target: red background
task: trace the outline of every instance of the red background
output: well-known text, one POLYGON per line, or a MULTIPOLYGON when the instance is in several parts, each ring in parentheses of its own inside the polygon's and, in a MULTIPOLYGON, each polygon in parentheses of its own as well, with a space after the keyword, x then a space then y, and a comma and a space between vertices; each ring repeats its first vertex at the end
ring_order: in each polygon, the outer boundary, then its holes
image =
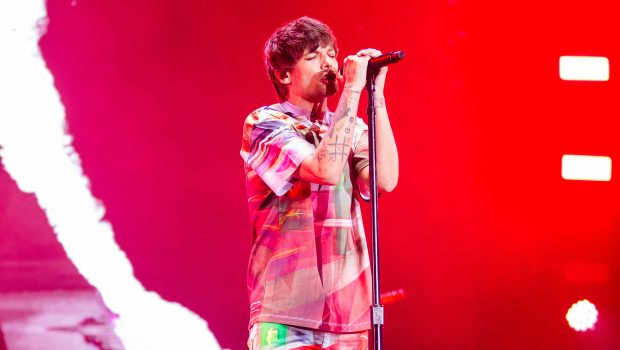
MULTIPOLYGON (((562 154, 599 154, 620 159, 616 66, 619 57, 617 12, 613 1, 592 0, 586 3, 523 1, 326 2, 256 1, 237 2, 116 0, 47 1, 50 26, 39 44, 67 111, 68 126, 95 196, 103 201, 117 241, 133 263, 137 278, 147 287, 190 308, 206 319, 223 347, 244 349, 248 310, 245 279, 250 236, 242 161, 239 155, 242 122, 253 109, 276 101, 262 63, 262 45, 273 30, 288 20, 307 14, 330 25, 339 39, 340 59, 365 47, 408 52, 406 60, 390 68, 386 95, 401 162, 400 183, 394 192, 380 199, 382 290, 405 289, 409 297, 386 307, 385 347, 389 349, 615 349, 620 348, 619 259, 620 211, 618 182, 567 182, 560 178, 562 154), (611 80, 603 83, 568 82, 559 80, 558 60, 561 55, 599 55, 611 59, 611 80), (572 303, 587 297, 599 307, 599 323, 594 331, 582 334, 571 331, 563 317, 572 303)), ((64 256, 33 196, 21 193, 5 171, 0 170, 1 259, 25 258, 54 261, 64 256)), ((70 288, 61 281, 48 281, 49 285, 70 288)), ((17 282, 2 289, 22 288, 17 282)))

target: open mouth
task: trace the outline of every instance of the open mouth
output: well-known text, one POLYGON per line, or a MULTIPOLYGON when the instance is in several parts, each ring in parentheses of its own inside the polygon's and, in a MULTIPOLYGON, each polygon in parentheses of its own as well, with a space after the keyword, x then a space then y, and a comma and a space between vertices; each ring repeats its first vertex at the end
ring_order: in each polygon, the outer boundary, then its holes
POLYGON ((322 82, 327 84, 335 81, 337 77, 336 72, 332 71, 327 71, 329 72, 324 73, 321 79, 322 82))

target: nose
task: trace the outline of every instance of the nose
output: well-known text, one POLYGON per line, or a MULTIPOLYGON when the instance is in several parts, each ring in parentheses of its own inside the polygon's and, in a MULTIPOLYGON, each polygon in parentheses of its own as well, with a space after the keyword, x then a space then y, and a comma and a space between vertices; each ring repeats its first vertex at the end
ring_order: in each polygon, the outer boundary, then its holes
POLYGON ((321 69, 324 70, 333 70, 335 69, 334 64, 335 63, 331 62, 335 60, 328 55, 329 54, 323 53, 321 55, 322 62, 321 60, 321 69))

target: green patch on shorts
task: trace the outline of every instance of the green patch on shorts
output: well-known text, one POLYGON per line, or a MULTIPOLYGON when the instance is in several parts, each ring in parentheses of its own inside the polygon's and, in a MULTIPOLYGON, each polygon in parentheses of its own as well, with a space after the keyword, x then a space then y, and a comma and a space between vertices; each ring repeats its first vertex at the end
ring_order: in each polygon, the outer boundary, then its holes
POLYGON ((260 346, 275 346, 284 345, 286 342, 287 330, 288 326, 281 324, 264 322, 260 324, 260 346))

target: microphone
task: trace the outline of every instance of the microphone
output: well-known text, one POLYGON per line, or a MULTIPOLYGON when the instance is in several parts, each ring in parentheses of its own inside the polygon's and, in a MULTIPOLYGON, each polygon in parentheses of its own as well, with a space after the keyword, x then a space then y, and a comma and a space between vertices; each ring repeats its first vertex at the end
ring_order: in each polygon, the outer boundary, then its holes
POLYGON ((368 63, 368 70, 377 70, 382 67, 389 64, 396 63, 405 58, 405 51, 392 51, 392 52, 380 55, 380 56, 370 59, 368 63))
MULTIPOLYGON (((377 70, 384 66, 391 64, 396 63, 405 58, 405 51, 392 51, 392 52, 380 55, 380 56, 370 59, 368 63, 368 70, 369 72, 377 70)), ((340 75, 343 75, 344 66, 341 66, 339 70, 340 75)))

